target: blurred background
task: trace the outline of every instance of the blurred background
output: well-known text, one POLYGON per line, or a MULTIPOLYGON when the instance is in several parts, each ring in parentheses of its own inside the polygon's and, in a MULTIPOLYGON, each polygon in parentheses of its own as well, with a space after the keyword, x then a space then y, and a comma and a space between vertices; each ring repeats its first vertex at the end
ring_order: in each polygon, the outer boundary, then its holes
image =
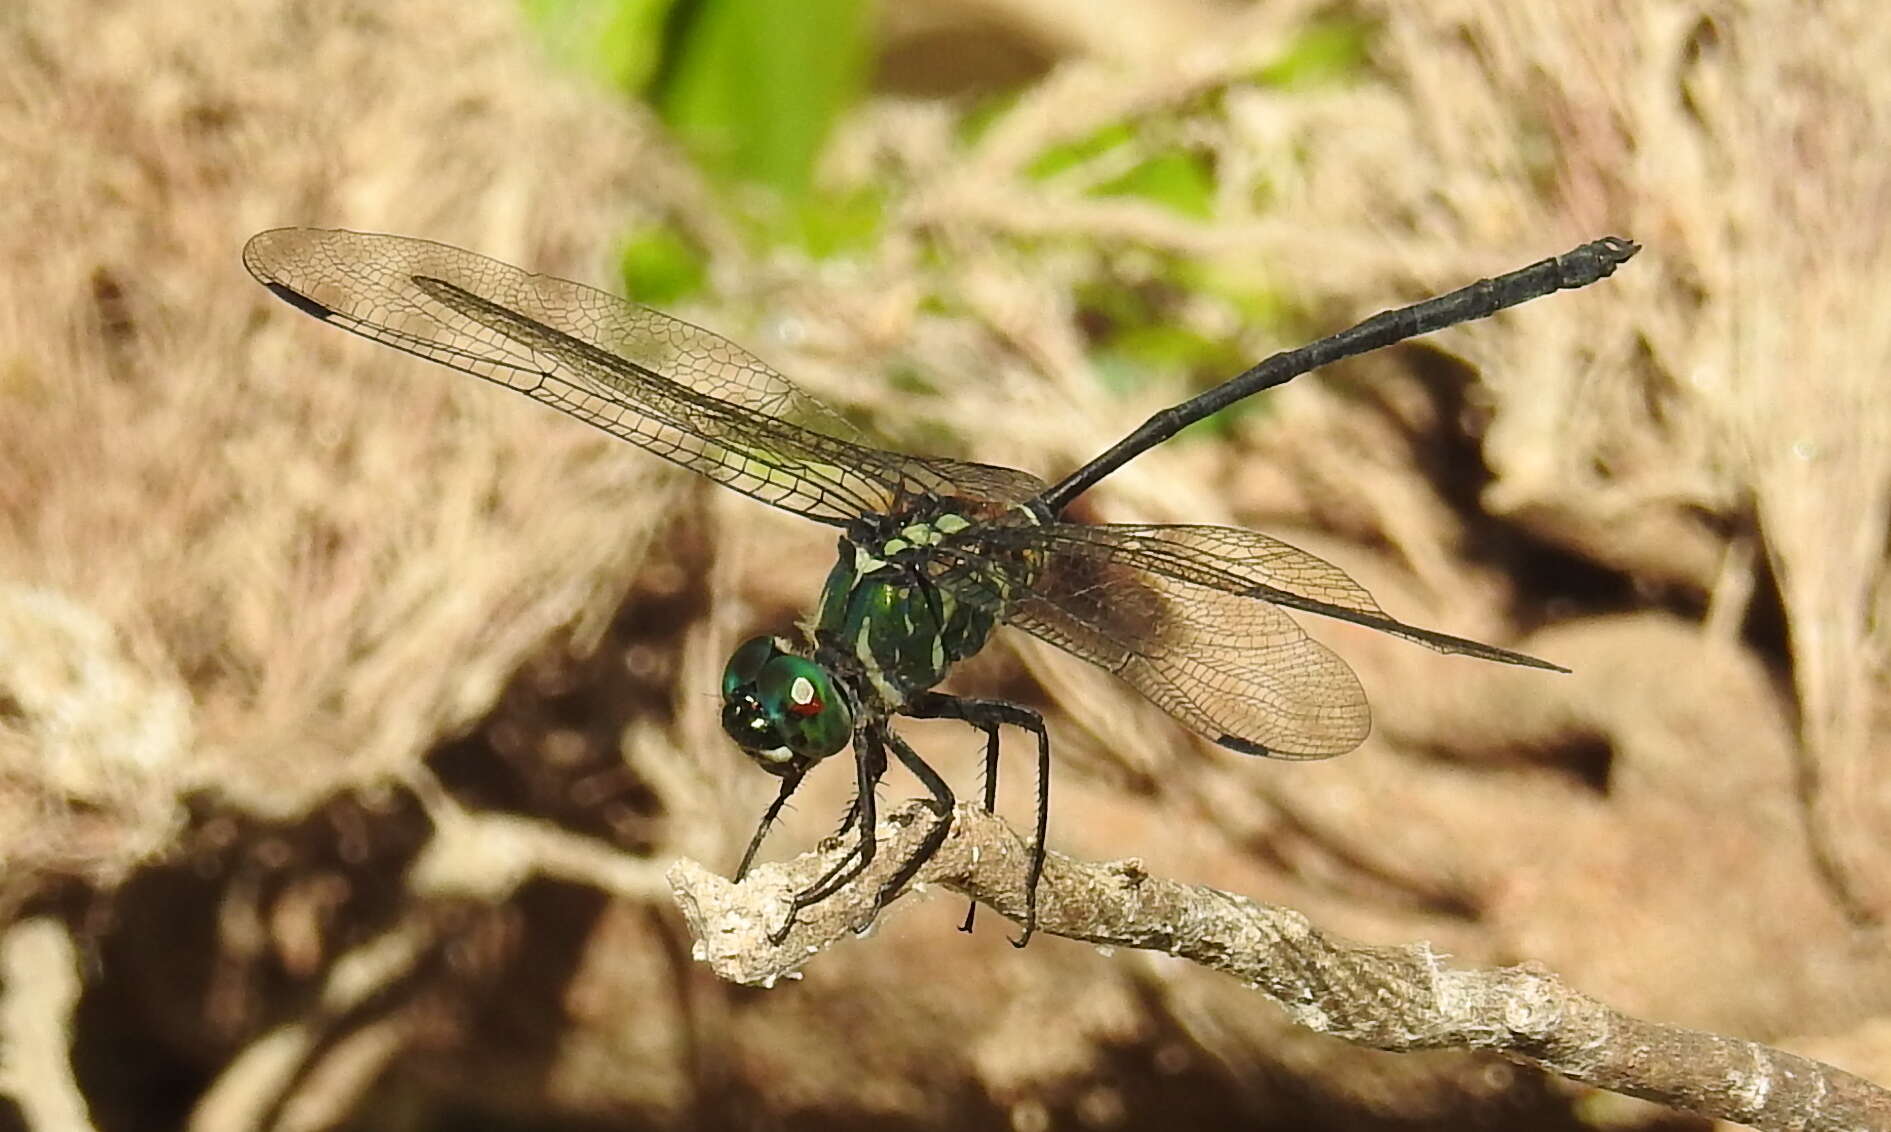
MULTIPOLYGON (((1005 631, 950 686, 1043 709, 1057 753, 1051 847, 1290 905, 1355 940, 1432 943, 1466 965, 1538 961, 1628 1013, 1775 1042, 1891 1083, 1887 515, 1891 508, 1889 24, 1868 0, 1820 4, 1119 0, 274 0, 192 5, 122 0, 9 0, 0 14, 0 1020, 6 1127, 128 1129, 919 1128, 1692 1129, 1704 1124, 1477 1055, 1381 1055, 1296 1031, 1272 1005, 1186 963, 1042 937, 1015 953, 999 916, 962 936, 956 897, 919 898, 769 992, 722 985, 695 962, 660 874, 681 855, 730 870, 773 788, 718 730, 717 673, 736 641, 793 624, 832 565, 833 532, 740 498, 516 397, 322 327, 256 287, 237 258, 253 231, 298 223, 420 235, 631 295, 742 341, 891 446, 1063 474, 1163 405, 1364 315, 1618 233, 1646 246, 1614 279, 1299 380, 1141 457, 1079 503, 1090 520, 1230 522, 1264 529, 1342 565, 1400 619, 1541 654, 1576 670, 1566 677, 1444 657, 1343 625, 1310 625, 1361 673, 1377 722, 1363 749, 1323 764, 1248 759, 1206 745, 1101 671, 1005 631)), ((763 857, 800 853, 833 829, 852 779, 839 765, 816 775, 763 857)), ((965 727, 913 725, 908 736, 969 797, 982 739, 965 727)), ((1001 810, 1026 827, 1029 775, 1014 743, 1001 810)))

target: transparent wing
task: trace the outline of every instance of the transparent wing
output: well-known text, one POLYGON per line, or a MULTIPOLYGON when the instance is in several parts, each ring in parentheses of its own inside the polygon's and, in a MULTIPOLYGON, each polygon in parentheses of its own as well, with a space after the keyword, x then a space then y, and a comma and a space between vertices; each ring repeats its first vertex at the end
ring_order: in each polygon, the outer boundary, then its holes
POLYGON ((956 551, 954 566, 939 580, 964 595, 1002 607, 1006 621, 1112 671, 1184 723, 1234 750, 1285 758, 1326 758, 1355 748, 1370 730, 1370 714, 1363 690, 1345 662, 1305 634, 1283 610, 1298 609, 1354 621, 1442 651, 1543 668, 1557 667, 1522 654, 1406 625, 1387 616, 1365 590, 1336 567, 1287 544, 1256 532, 1213 526, 1099 525, 1057 523, 1044 526, 990 525, 956 551))
POLYGON ((1280 540, 1246 529, 1207 525, 1053 524, 1036 540, 1061 553, 1100 558, 1148 572, 1285 607, 1360 624, 1438 651, 1496 662, 1566 672, 1561 666, 1515 651, 1402 623, 1388 615, 1362 586, 1335 565, 1280 540))
POLYGON ((298 309, 372 340, 511 388, 763 502, 838 526, 860 515, 893 509, 903 497, 921 493, 1016 502, 1034 496, 1043 484, 1025 473, 981 464, 901 455, 865 445, 840 416, 744 349, 708 331, 584 285, 526 271, 448 245, 404 237, 318 229, 277 229, 254 236, 244 249, 244 264, 256 279, 298 309))

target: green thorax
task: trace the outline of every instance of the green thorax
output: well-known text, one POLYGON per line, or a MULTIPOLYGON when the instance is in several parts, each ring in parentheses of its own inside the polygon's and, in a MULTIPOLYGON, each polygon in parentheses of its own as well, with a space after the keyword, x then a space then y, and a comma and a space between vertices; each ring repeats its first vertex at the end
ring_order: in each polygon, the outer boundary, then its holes
MULTIPOLYGON (((978 652, 1001 619, 1011 583, 991 572, 969 580, 962 550, 978 542, 976 523, 944 504, 852 530, 841 540, 840 555, 823 588, 815 630, 821 649, 842 654, 857 665, 867 683, 888 706, 897 706, 938 683, 955 663, 978 652)), ((1032 520, 1020 508, 1006 518, 1032 520)))

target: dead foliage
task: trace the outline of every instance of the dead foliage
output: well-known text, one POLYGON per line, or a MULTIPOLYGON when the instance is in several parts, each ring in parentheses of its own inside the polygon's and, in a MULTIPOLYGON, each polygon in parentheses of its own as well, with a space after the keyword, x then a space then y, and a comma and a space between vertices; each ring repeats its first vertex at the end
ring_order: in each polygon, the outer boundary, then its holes
MULTIPOLYGON (((912 912, 766 995, 723 986, 695 962, 656 874, 678 855, 731 864, 773 786, 744 766, 717 729, 716 672, 741 636, 789 624, 820 586, 831 536, 714 490, 539 409, 299 319, 244 276, 236 252, 255 229, 296 222, 420 234, 607 286, 612 244, 636 217, 672 216, 711 249, 715 302, 677 312, 730 334, 902 443, 1056 475, 1184 391, 1101 395, 1073 290, 1148 253, 1273 266, 1311 332, 1617 231, 1648 248, 1615 279, 1286 388, 1219 442, 1174 444, 1127 467, 1084 502, 1089 517, 1257 525, 1344 565, 1397 617, 1525 648, 1575 668, 1569 678, 1476 666, 1340 626, 1324 633, 1367 682, 1379 723, 1365 749, 1327 764, 1275 765, 1210 751, 1103 673, 1011 635, 964 671, 959 686, 1043 705, 1059 756, 1052 845, 1292 906, 1333 931, 1388 944, 1424 939, 1470 963, 1536 960, 1625 1013, 1789 1044, 1884 1080, 1887 659, 1891 388, 1885 381, 1890 28, 1864 0, 1797 9, 1686 3, 1363 5, 1375 31, 1369 68, 1351 83, 1288 93, 1245 84, 1316 6, 1131 3, 1101 22, 1082 4, 1006 0, 888 24, 890 56, 922 33, 1035 74, 1016 106, 969 146, 955 141, 953 104, 882 93, 844 124, 824 177, 895 186, 886 238, 844 269, 748 251, 650 120, 544 62, 508 4, 279 0, 225 7, 19 0, 0 33, 0 769, 8 1076, 24 1121, 49 1128, 83 1106, 96 1128, 375 1127, 376 1113, 503 1114, 547 1128, 588 1120, 1146 1126, 1238 1119, 1325 1128, 1676 1127, 1671 1118, 1467 1054, 1375 1055, 1302 1032, 1212 974, 1048 939, 1014 955, 994 923, 969 940, 950 931, 955 901, 912 912), (1086 193, 1108 167, 1030 177, 1033 155, 1114 122, 1195 106, 1212 93, 1218 112, 1189 118, 1218 175, 1212 220, 1086 193), (933 395, 881 380, 899 366, 930 376, 933 395)), ((839 770, 810 788, 773 852, 807 847, 842 809, 839 770)), ((910 731, 968 794, 976 741, 948 727, 910 731)), ((1292 343, 1284 327, 1219 325, 1253 355, 1292 343)))

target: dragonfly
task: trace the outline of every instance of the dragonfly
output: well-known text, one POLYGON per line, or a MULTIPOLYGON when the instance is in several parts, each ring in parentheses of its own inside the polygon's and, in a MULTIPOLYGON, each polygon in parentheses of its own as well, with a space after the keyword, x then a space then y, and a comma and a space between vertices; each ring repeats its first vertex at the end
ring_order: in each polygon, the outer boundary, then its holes
POLYGON ((1015 727, 1036 740, 1036 807, 1020 935, 1011 942, 1022 948, 1035 931, 1048 832, 1051 741, 1041 712, 1020 704, 939 691, 952 666, 978 652, 1001 624, 1018 628, 1108 670, 1187 727, 1239 753, 1289 760, 1330 758, 1360 746, 1371 727, 1366 693, 1345 660, 1307 635, 1290 614, 1309 614, 1365 626, 1443 653, 1566 673, 1548 660, 1397 621, 1340 568, 1271 536, 1225 525, 1084 523, 1067 515, 1073 500, 1136 456, 1236 402, 1330 363, 1606 278, 1640 249, 1633 241, 1610 236, 1508 273, 1371 317, 1339 333, 1276 355, 1160 413, 1054 484, 1013 468, 875 447, 842 416, 751 353, 720 335, 600 290, 420 238, 307 228, 280 228, 256 234, 242 250, 245 267, 270 292, 306 314, 366 338, 514 390, 754 499, 839 529, 837 560, 800 635, 758 635, 735 648, 721 679, 721 725, 738 748, 780 782, 734 874, 745 878, 769 829, 812 768, 851 747, 857 781, 839 833, 857 830, 846 853, 792 898, 770 940, 783 942, 797 915, 856 881, 876 858, 876 788, 894 758, 926 788, 930 823, 917 848, 876 890, 873 914, 900 892, 948 837, 956 797, 944 778, 892 728, 896 717, 960 720, 984 734, 984 807, 996 808, 1001 727, 1015 727))

